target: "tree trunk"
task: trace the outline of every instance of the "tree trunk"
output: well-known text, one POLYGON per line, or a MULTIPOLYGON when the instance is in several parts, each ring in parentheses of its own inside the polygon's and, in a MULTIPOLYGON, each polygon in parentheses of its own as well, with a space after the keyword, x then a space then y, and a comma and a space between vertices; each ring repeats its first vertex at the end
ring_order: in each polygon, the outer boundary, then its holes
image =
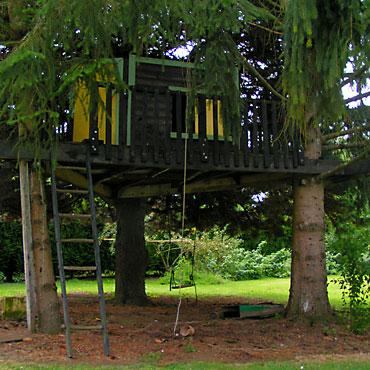
POLYGON ((32 233, 35 281, 36 301, 38 317, 38 328, 41 333, 50 334, 55 334, 60 332, 61 324, 60 307, 55 282, 53 267, 52 263, 51 246, 47 224, 46 208, 44 188, 43 183, 40 181, 38 171, 34 169, 31 172, 31 202, 32 224, 32 233))
MULTIPOLYGON (((296 178, 294 185, 293 241, 292 252, 291 284, 289 300, 286 312, 288 316, 293 316, 297 315, 312 319, 325 318, 330 314, 330 308, 327 291, 327 281, 325 247, 325 223, 324 200, 324 184, 321 182, 315 183, 313 178, 296 178)), ((309 139, 306 148, 306 157, 313 159, 320 158, 321 150, 320 133, 318 129, 311 129, 308 133, 309 139)))
POLYGON ((117 214, 116 256, 116 271, 115 282, 116 280, 115 292, 116 302, 121 304, 144 305, 148 304, 148 300, 145 291, 145 276, 148 259, 148 253, 145 246, 144 229, 144 221, 146 206, 146 202, 141 199, 122 199, 115 205, 117 214))

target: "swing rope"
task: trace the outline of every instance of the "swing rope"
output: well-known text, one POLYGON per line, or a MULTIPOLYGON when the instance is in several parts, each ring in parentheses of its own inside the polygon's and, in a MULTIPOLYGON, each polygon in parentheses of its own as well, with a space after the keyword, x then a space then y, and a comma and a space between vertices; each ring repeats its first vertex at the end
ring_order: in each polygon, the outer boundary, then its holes
POLYGON ((183 263, 182 259, 183 255, 184 235, 185 222, 186 192, 186 186, 187 164, 187 147, 188 141, 185 137, 184 160, 183 185, 183 189, 182 212, 182 222, 181 237, 180 252, 179 281, 179 294, 177 311, 175 323, 173 331, 175 337, 176 336, 176 332, 179 320, 180 311, 182 300, 181 296, 182 278, 182 267, 183 263))

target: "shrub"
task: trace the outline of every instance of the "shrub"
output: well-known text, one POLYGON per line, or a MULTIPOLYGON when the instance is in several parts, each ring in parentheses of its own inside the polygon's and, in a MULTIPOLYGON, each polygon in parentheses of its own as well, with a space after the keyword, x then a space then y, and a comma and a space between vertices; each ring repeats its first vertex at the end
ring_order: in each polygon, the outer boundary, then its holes
MULTIPOLYGON (((182 277, 182 284, 186 284, 191 282, 190 277, 193 274, 195 284, 204 284, 215 285, 224 283, 225 279, 219 275, 206 271, 197 270, 192 268, 191 261, 189 261, 184 258, 181 265, 180 260, 173 269, 173 285, 178 285, 180 280, 180 273, 182 277)), ((167 271, 159 280, 162 285, 170 284, 171 276, 172 271, 167 271)))
POLYGON ((20 222, 16 221, 0 221, 0 233, 1 237, 0 248, 0 271, 2 273, 3 278, 0 280, 4 280, 8 282, 12 282, 23 274, 23 259, 22 236, 22 227, 20 222))
MULTIPOLYGON (((261 242, 254 250, 245 250, 242 246, 244 240, 231 237, 226 234, 225 229, 214 228, 211 232, 200 234, 199 238, 196 242, 195 255, 195 271, 208 272, 227 279, 238 280, 255 279, 263 277, 285 277, 290 275, 290 252, 284 249, 264 256, 262 252, 266 242, 261 242)), ((190 247, 185 247, 186 252, 192 254, 190 247)))
POLYGON ((342 298, 345 304, 349 305, 348 316, 350 323, 351 329, 356 332, 360 333, 370 326, 370 303, 369 305, 370 292, 370 227, 356 227, 350 224, 344 226, 345 232, 337 233, 332 243, 332 248, 337 252, 336 259, 338 261, 340 277, 334 281, 339 285, 342 290, 342 298))
MULTIPOLYGON (((22 226, 20 221, 0 221, 0 231, 1 235, 0 248, 0 281, 5 281, 10 282, 20 280, 23 276, 24 271, 23 260, 22 235, 22 226)), ((95 264, 94 253, 94 248, 90 245, 73 243, 73 245, 67 245, 63 249, 64 265, 78 265, 83 266, 95 264)), ((87 238, 91 238, 91 225, 82 223, 78 221, 67 223, 63 223, 61 233, 62 238, 76 237, 87 238)), ((114 251, 109 242, 105 241, 101 241, 100 247, 102 268, 104 272, 114 271, 115 260, 114 259, 114 251)), ((52 250, 52 258, 55 272, 58 265, 53 225, 51 223, 49 226, 52 250)), ((99 229, 102 229, 103 225, 99 225, 99 229)))

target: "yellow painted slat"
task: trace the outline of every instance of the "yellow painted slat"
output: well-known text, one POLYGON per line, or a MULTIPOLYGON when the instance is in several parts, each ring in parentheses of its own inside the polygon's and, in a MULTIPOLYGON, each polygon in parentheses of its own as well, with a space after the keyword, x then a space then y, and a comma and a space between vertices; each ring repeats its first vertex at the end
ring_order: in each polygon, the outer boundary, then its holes
MULTIPOLYGON (((214 129, 213 124, 214 126, 213 115, 213 99, 206 99, 206 134, 209 135, 214 135, 214 129)), ((218 135, 219 137, 223 137, 224 133, 223 131, 223 127, 221 111, 221 101, 219 100, 217 101, 218 117, 218 135)), ((199 134, 199 120, 198 111, 197 107, 195 107, 195 134, 199 134)))
MULTIPOLYGON (((81 142, 86 139, 89 139, 89 114, 88 109, 90 96, 85 85, 79 85, 76 92, 77 96, 75 100, 74 109, 73 142, 81 142)), ((112 135, 111 142, 114 146, 118 144, 117 110, 118 94, 113 92, 112 95, 112 135)), ((106 124, 106 113, 104 109, 99 108, 98 118, 99 140, 102 140, 105 144, 106 124)), ((100 86, 99 91, 100 98, 106 106, 106 89, 100 86)))

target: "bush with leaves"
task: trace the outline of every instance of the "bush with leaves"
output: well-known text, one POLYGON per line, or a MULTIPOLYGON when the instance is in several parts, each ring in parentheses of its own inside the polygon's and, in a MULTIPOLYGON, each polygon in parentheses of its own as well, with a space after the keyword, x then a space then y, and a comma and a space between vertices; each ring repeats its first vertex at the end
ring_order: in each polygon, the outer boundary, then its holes
MULTIPOLYGON (((21 279, 24 273, 22 239, 22 226, 20 221, 0 221, 0 281, 5 281, 10 282, 21 279)), ((64 265, 82 266, 95 265, 94 250, 92 246, 81 243, 76 243, 71 247, 63 248, 64 265)), ((82 238, 91 238, 91 225, 83 223, 79 221, 73 221, 75 222, 63 223, 61 233, 62 238, 72 238, 78 236, 82 238)), ((109 242, 102 240, 100 246, 102 268, 104 272, 113 272, 115 264, 114 255, 114 250, 109 242)), ((55 272, 58 266, 53 225, 49 224, 49 228, 52 247, 52 256, 55 272)), ((99 231, 103 228, 103 224, 99 224, 99 231)))
POLYGON ((199 238, 196 242, 195 257, 195 269, 197 270, 210 272, 228 279, 236 280, 257 279, 263 277, 285 277, 290 275, 290 252, 284 249, 278 251, 267 255, 262 254, 266 244, 265 240, 252 249, 248 250, 244 249, 245 243, 242 239, 228 236, 226 230, 215 227, 210 232, 200 234, 199 238))
POLYGON ((4 280, 8 282, 12 282, 23 275, 23 260, 22 237, 22 227, 20 222, 16 221, 1 221, 0 224, 0 273, 0 281, 4 280))
POLYGON ((359 334, 370 327, 370 230, 370 226, 357 227, 352 224, 347 224, 342 228, 346 232, 337 233, 332 243, 332 248, 338 253, 336 257, 339 267, 340 278, 333 280, 339 285, 342 290, 342 298, 345 304, 348 305, 348 313, 351 329, 359 334))

